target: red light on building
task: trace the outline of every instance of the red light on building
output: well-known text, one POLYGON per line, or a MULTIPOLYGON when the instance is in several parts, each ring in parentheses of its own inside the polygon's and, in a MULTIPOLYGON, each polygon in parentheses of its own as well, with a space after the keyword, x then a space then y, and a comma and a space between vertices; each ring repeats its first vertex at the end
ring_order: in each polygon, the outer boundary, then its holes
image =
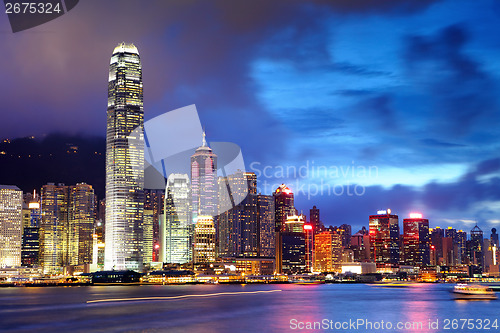
POLYGON ((161 248, 160 247, 160 245, 159 244, 155 244, 154 248, 157 249, 161 248))
POLYGON ((410 213, 410 218, 415 219, 420 219, 424 216, 420 213, 410 213))
POLYGON ((307 231, 313 230, 313 226, 309 224, 304 224, 304 230, 307 231))

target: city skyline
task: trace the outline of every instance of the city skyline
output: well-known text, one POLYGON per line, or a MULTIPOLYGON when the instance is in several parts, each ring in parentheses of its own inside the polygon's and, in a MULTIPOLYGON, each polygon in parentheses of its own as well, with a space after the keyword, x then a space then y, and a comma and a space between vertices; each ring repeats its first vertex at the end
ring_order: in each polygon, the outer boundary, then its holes
POLYGON ((498 328, 498 300, 500 289, 500 153, 500 42, 494 33, 500 28, 500 0, 189 0, 86 0, 5 2, 5 15, 0 15, 0 41, 3 47, 0 123, 0 303, 1 331, 96 331, 277 332, 298 330, 462 332, 498 328))
MULTIPOLYGON (((488 0, 473 5, 465 1, 409 1, 402 5, 392 1, 382 4, 313 1, 309 4, 276 1, 271 4, 260 3, 253 5, 222 3, 206 5, 222 28, 217 32, 199 27, 213 27, 213 23, 190 12, 192 4, 169 5, 168 15, 157 9, 162 4, 146 8, 129 2, 123 16, 133 12, 138 22, 150 22, 137 31, 123 22, 107 29, 91 26, 107 32, 89 42, 90 36, 76 32, 83 21, 106 22, 95 18, 108 16, 113 6, 105 3, 100 12, 93 11, 90 5, 82 3, 64 18, 33 29, 37 34, 2 35, 10 68, 1 67, 9 83, 2 91, 8 112, 2 112, 1 135, 12 138, 27 135, 41 136, 56 131, 104 135, 102 107, 105 61, 109 56, 109 46, 125 40, 136 43, 147 60, 143 67, 148 88, 147 119, 169 110, 195 103, 210 140, 237 142, 242 148, 248 171, 252 171, 251 165, 263 173, 263 167, 293 166, 297 169, 307 164, 328 167, 375 166, 378 172, 369 177, 309 177, 297 179, 274 177, 259 180, 273 184, 285 183, 295 191, 298 209, 306 212, 314 205, 321 209, 324 222, 331 225, 350 224, 356 229, 366 224, 366 214, 382 208, 391 208, 402 216, 414 211, 420 211, 436 226, 470 230, 477 221, 486 230, 498 224, 500 194, 496 191, 500 166, 497 153, 498 102, 493 93, 498 84, 496 53, 499 47, 487 33, 497 27, 498 4, 488 0), (363 196, 308 195, 300 190, 300 185, 319 185, 322 179, 329 184, 344 185, 348 181, 362 185, 365 190, 363 196), (91 43, 95 52, 84 56, 74 51, 91 43), (21 98, 20 92, 39 97, 35 108, 27 98, 21 98), (67 91, 70 76, 80 88, 67 91), (37 47, 38 53, 23 52, 27 44, 37 47), (51 85, 46 84, 46 70, 51 70, 51 85), (251 15, 264 10, 269 16, 251 15), (72 112, 66 112, 68 104, 75 105, 72 112), (215 36, 215 45, 205 42, 215 36), (224 122, 239 125, 223 126, 224 122)), ((7 19, 2 17, 0 24, 7 25, 7 19)), ((270 194, 275 189, 270 188, 262 194, 270 194)))

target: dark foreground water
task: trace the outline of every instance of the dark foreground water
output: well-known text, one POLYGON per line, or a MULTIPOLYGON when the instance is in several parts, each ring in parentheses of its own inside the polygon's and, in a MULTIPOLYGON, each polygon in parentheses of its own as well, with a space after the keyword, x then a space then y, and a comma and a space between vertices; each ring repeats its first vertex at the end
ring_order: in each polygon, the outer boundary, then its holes
POLYGON ((342 332, 500 332, 500 301, 453 301, 449 293, 452 286, 423 284, 407 288, 384 288, 360 284, 346 285, 327 284, 323 285, 201 285, 179 286, 119 286, 0 288, 0 331, 15 332, 316 332, 324 331, 342 332), (252 292, 282 290, 269 293, 254 293, 252 292), (107 302, 111 299, 123 299, 119 301, 107 302), (100 302, 87 303, 96 300, 100 302))

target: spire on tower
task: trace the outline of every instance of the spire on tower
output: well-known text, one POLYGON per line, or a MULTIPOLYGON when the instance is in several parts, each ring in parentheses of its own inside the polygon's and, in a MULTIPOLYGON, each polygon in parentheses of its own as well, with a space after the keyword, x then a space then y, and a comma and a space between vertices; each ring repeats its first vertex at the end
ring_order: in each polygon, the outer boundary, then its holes
POLYGON ((205 130, 203 130, 203 134, 202 147, 206 147, 207 145, 206 139, 206 135, 205 130))

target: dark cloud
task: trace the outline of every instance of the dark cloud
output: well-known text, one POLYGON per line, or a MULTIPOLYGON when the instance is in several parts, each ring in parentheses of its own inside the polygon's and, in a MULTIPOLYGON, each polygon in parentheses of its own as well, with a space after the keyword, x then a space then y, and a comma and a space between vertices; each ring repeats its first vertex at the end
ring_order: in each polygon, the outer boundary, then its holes
POLYGON ((489 160, 479 163, 475 172, 471 172, 466 174, 457 181, 452 183, 443 183, 433 182, 425 186, 422 195, 422 202, 428 207, 437 211, 445 211, 449 210, 466 211, 480 202, 491 201, 500 201, 500 177, 497 176, 486 179, 479 179, 478 176, 491 173, 499 170, 498 160, 489 160))
POLYGON ((389 75, 392 73, 376 70, 371 69, 364 66, 357 65, 345 62, 341 63, 337 63, 332 65, 331 69, 335 71, 339 71, 348 74, 371 77, 376 76, 382 76, 389 75))
POLYGON ((465 137, 475 131, 479 131, 500 124, 500 119, 498 113, 498 101, 494 94, 497 84, 482 67, 480 63, 473 59, 466 51, 470 38, 466 25, 462 24, 455 24, 444 28, 432 36, 412 36, 408 37, 405 56, 409 79, 415 82, 416 86, 426 91, 430 97, 435 110, 429 118, 429 128, 433 131, 452 138, 465 137))
POLYGON ((397 116, 392 104, 392 96, 389 94, 383 94, 375 97, 364 99, 357 107, 357 117, 363 117, 368 127, 374 126, 378 126, 377 131, 384 132, 395 133, 398 129, 398 125, 397 116))
POLYGON ((425 145, 430 146, 434 146, 446 148, 465 147, 466 147, 466 145, 454 143, 447 142, 431 138, 425 138, 427 139, 422 139, 421 142, 425 145))
POLYGON ((335 109, 322 109, 312 108, 310 109, 288 109, 283 111, 286 115, 287 121, 291 130, 303 135, 312 136, 324 135, 325 131, 329 133, 329 135, 335 135, 331 133, 345 127, 345 120, 335 116, 335 109))
POLYGON ((500 171, 500 158, 494 158, 484 161, 483 161, 477 165, 475 172, 476 175, 486 175, 495 173, 500 171))
POLYGON ((337 90, 332 93, 334 95, 338 95, 350 97, 360 97, 374 94, 374 92, 370 90, 362 89, 343 89, 341 90, 337 90))

